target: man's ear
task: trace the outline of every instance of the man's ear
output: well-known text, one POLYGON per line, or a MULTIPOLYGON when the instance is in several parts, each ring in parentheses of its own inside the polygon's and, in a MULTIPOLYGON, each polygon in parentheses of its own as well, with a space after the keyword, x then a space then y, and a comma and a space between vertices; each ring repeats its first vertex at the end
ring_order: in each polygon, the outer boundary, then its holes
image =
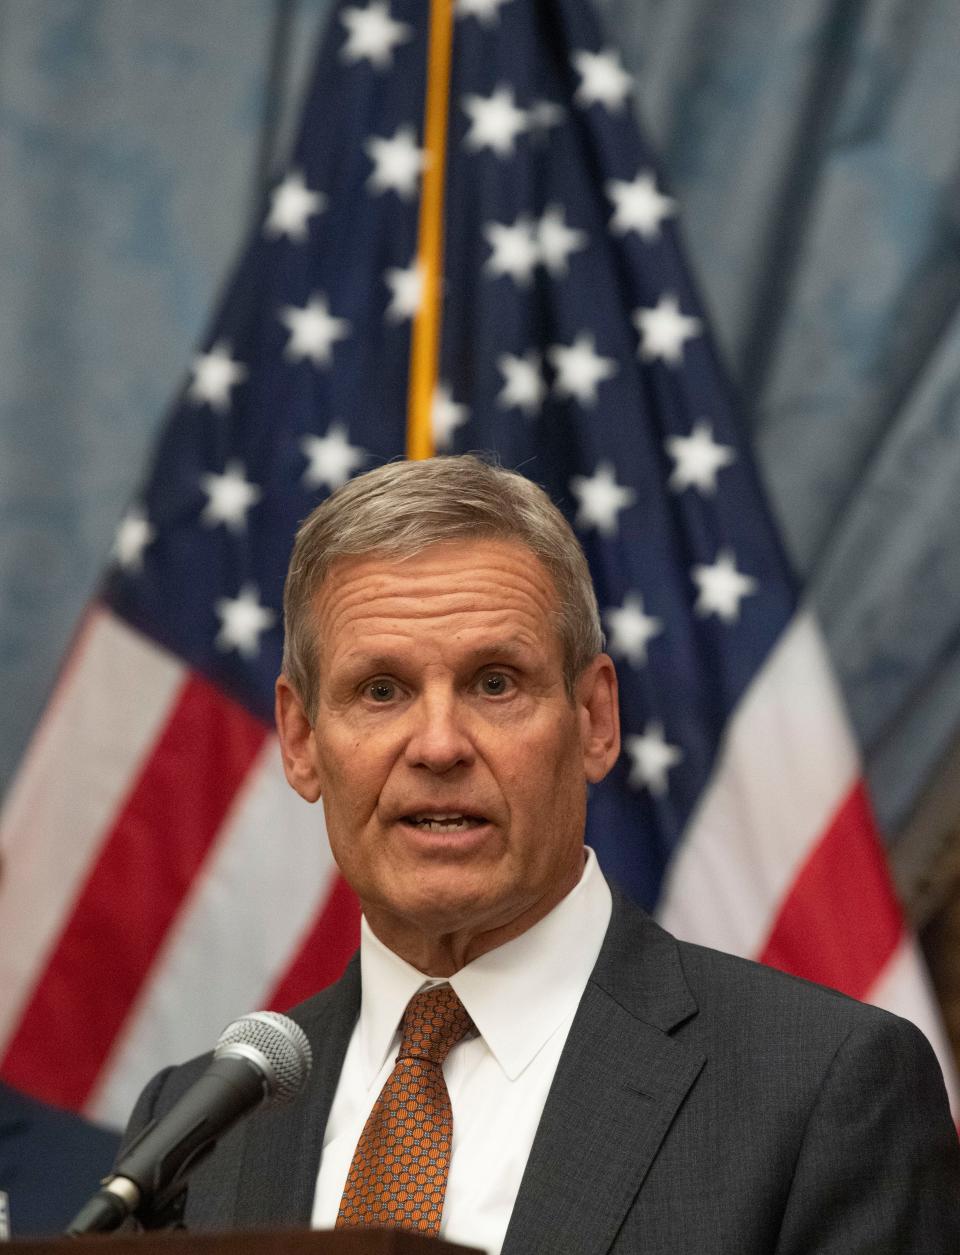
POLYGON ((300 698, 287 679, 281 674, 276 681, 275 694, 275 719, 280 742, 283 767, 288 782, 297 793, 309 802, 316 802, 321 794, 320 782, 315 762, 315 741, 313 729, 300 698))
POLYGON ((578 679, 576 688, 577 702, 580 718, 585 776, 590 783, 597 783, 605 777, 616 761, 620 752, 620 739, 618 689, 615 666, 607 654, 599 654, 588 666, 578 679))

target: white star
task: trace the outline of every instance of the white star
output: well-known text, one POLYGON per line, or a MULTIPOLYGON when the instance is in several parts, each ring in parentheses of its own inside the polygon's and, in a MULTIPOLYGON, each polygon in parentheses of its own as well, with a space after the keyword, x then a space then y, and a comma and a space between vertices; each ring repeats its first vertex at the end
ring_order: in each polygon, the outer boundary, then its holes
POLYGON ((209 498, 200 516, 203 523, 211 527, 223 522, 233 533, 245 530, 247 511, 261 499, 263 490, 246 479, 244 467, 238 461, 230 461, 222 474, 207 474, 201 477, 201 486, 209 498))
POLYGON ((309 462, 302 479, 305 486, 312 489, 325 486, 330 492, 345 483, 367 458, 366 451, 349 443, 348 432, 344 424, 335 422, 329 427, 325 436, 308 435, 302 438, 300 445, 309 462))
POLYGON ((469 417, 469 408, 465 405, 454 402, 448 385, 441 383, 436 386, 431 408, 431 426, 435 447, 442 450, 449 448, 452 440, 453 432, 467 422, 469 417))
POLYGON ((143 567, 143 553, 146 548, 156 537, 156 531, 149 521, 143 506, 132 506, 123 517, 116 532, 112 550, 112 557, 123 570, 130 572, 140 572, 143 567))
POLYGON ((472 150, 489 148, 502 158, 513 154, 516 136, 526 129, 528 122, 527 112, 516 107, 513 90, 500 85, 489 97, 470 95, 463 98, 462 106, 470 119, 471 127, 464 139, 465 146, 472 150))
POLYGON ((463 17, 476 16, 484 26, 489 26, 499 22, 499 10, 509 0, 457 0, 456 11, 456 17, 463 17))
POLYGON ((577 103, 585 107, 598 103, 610 110, 617 110, 622 107, 631 90, 633 83, 632 77, 622 66, 619 55, 614 49, 595 54, 584 50, 573 52, 571 59, 581 81, 574 98, 577 103))
POLYGON ((682 360, 685 342, 699 334, 702 324, 699 318, 682 314, 676 297, 672 293, 662 294, 655 308, 640 308, 635 311, 633 317, 634 324, 641 337, 639 353, 644 360, 651 361, 661 358, 670 365, 678 365, 682 360))
POLYGON ((643 736, 627 736, 624 741, 625 750, 633 761, 628 784, 637 789, 648 788, 654 796, 660 797, 667 792, 667 772, 683 760, 684 755, 680 748, 666 742, 661 721, 648 721, 643 736))
POLYGON ((496 276, 507 275, 518 285, 528 285, 540 255, 533 224, 528 216, 522 214, 512 225, 490 222, 484 226, 483 231, 492 251, 485 264, 485 270, 496 276))
POLYGON ((301 171, 290 171, 281 183, 274 188, 271 194, 271 206, 263 228, 264 233, 268 238, 275 239, 285 235, 295 242, 301 242, 307 239, 309 232, 307 224, 310 217, 323 211, 326 206, 326 197, 320 193, 307 189, 301 171))
POLYGON ((626 596, 622 607, 606 609, 604 616, 611 633, 609 652, 617 657, 624 657, 635 667, 644 666, 647 660, 647 643, 663 631, 662 620, 645 614, 642 596, 631 593, 626 596))
POLYGON ((260 636, 276 622, 277 615, 271 610, 261 605, 258 591, 253 585, 247 584, 236 598, 220 598, 215 604, 215 610, 221 621, 221 627, 215 639, 216 647, 225 653, 235 650, 244 658, 253 658, 260 652, 260 636))
POLYGON ((381 0, 371 0, 366 9, 356 8, 345 8, 341 14, 341 21, 347 29, 347 37, 341 50, 341 58, 350 63, 356 63, 365 58, 376 68, 385 68, 392 64, 394 47, 410 39, 413 33, 409 25, 393 20, 389 14, 389 5, 381 0))
POLYGON ((570 482, 570 489, 578 499, 579 507, 575 521, 576 525, 583 528, 593 526, 604 536, 616 535, 618 528, 617 513, 634 504, 637 498, 636 493, 631 489, 617 484, 613 467, 608 462, 599 462, 593 477, 574 476, 570 482))
POLYGON ((411 199, 416 193, 419 176, 425 164, 425 152, 417 146, 415 131, 411 126, 401 126, 396 129, 392 138, 372 137, 365 143, 365 151, 375 165, 367 181, 374 193, 378 194, 391 190, 395 190, 402 199, 411 199))
POLYGON ((676 462, 669 480, 669 487, 679 493, 691 484, 707 495, 715 493, 718 471, 735 461, 737 456, 734 448, 716 443, 713 438, 711 423, 701 420, 696 423, 689 437, 670 437, 664 443, 667 452, 676 462))
POLYGON ((694 610, 703 617, 714 614, 727 623, 736 621, 739 617, 741 599, 755 591, 758 585, 756 579, 737 571, 734 555, 728 548, 718 554, 716 562, 711 565, 696 565, 690 575, 700 591, 694 610))
POLYGON ((304 308, 289 306, 282 308, 278 316, 291 333, 285 351, 287 357, 296 361, 309 357, 318 367, 330 364, 334 343, 345 338, 350 334, 351 326, 347 320, 331 315, 325 295, 318 293, 311 297, 304 308))
POLYGON ((530 418, 539 412, 547 390, 541 371, 541 359, 539 354, 531 349, 521 357, 508 354, 499 355, 497 365, 504 377, 504 385, 497 397, 497 403, 504 408, 518 407, 530 418))
POLYGON ((610 220, 610 230, 622 236, 632 230, 637 231, 644 240, 650 241, 659 238, 662 220, 676 213, 676 201, 672 198, 661 194, 657 188, 655 178, 651 171, 641 171, 632 181, 610 180, 605 185, 605 192, 615 208, 610 220))
POLYGON ((391 299, 386 311, 385 316, 388 321, 398 323, 412 318, 417 312, 421 303, 423 291, 423 271, 415 259, 408 268, 389 268, 384 275, 384 279, 391 292, 391 299))
POLYGON ((567 273, 569 254, 587 247, 589 237, 585 231, 567 226, 565 220, 565 211, 563 207, 555 205, 547 208, 537 223, 537 241, 542 262, 553 277, 561 277, 567 273))
POLYGON ((231 403, 231 389, 245 379, 248 373, 247 367, 240 362, 232 359, 230 345, 221 339, 207 353, 196 355, 192 364, 193 377, 188 393, 190 399, 200 404, 207 403, 216 411, 222 413, 229 411, 231 403))
POLYGON ((595 405, 599 383, 611 377, 617 372, 618 366, 615 359, 601 356, 596 353, 594 337, 586 332, 581 332, 571 346, 555 345, 548 348, 547 355, 557 374, 554 387, 559 396, 575 396, 583 405, 595 405))

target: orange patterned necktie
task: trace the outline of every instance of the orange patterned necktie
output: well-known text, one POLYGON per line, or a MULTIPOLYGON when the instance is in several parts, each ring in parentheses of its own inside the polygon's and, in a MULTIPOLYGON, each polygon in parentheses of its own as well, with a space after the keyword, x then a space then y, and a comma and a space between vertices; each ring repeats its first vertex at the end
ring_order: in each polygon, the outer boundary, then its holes
POLYGON ((453 1123, 450 1100, 441 1066, 447 1055, 472 1027, 472 1021, 454 990, 447 984, 423 989, 409 1001, 402 1020, 400 1047, 393 1072, 387 1079, 361 1133, 347 1177, 335 1227, 378 1227, 410 1229, 436 1236, 439 1231, 447 1183, 453 1123))

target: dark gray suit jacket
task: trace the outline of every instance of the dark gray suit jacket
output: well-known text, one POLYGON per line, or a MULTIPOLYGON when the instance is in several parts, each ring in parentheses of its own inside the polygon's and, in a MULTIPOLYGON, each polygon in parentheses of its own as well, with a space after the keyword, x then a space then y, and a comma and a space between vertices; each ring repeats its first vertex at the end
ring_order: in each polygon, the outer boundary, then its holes
MULTIPOLYGON (((505 1240, 504 1255, 641 1253, 650 1255, 956 1255, 960 1250, 960 1155, 938 1064, 924 1036, 906 1021, 766 968, 672 938, 638 909, 616 895, 611 924, 567 1041, 538 1129, 505 1240)), ((326 1120, 360 1002, 359 967, 355 959, 340 982, 292 1011, 309 1036, 316 1064, 305 1091, 290 1108, 264 1109, 229 1133, 191 1178, 185 1212, 188 1227, 206 1229, 308 1224, 326 1120)), ((142 1094, 131 1121, 131 1132, 168 1106, 202 1071, 205 1059, 160 1074, 142 1094)))

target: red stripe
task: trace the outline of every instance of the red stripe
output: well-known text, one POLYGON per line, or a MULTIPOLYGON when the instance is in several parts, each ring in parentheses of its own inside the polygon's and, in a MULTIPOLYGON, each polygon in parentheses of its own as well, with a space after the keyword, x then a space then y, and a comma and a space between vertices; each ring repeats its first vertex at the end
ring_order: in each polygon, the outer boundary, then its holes
POLYGON ((905 924, 862 783, 857 785, 845 800, 791 888, 760 958, 763 962, 859 998, 865 997, 898 946, 905 924))
POLYGON ((180 906, 212 844, 237 791, 264 742, 268 729, 202 678, 186 680, 164 728, 116 818, 11 1041, 0 1071, 9 1083, 57 1105, 78 1110, 93 1087, 180 906))
POLYGON ((268 1009, 283 1011, 337 980, 359 944, 359 928, 360 912, 357 899, 342 877, 337 875, 327 900, 293 961, 275 988, 268 1002, 268 1009))

